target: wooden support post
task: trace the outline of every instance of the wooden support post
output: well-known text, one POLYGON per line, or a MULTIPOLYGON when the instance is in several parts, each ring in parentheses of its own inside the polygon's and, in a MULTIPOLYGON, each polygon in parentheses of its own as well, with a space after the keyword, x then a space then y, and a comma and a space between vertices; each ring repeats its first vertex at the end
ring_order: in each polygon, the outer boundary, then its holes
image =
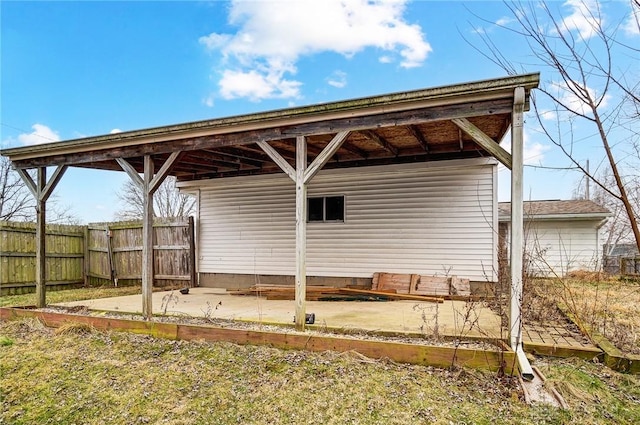
POLYGON ((143 241, 142 258, 142 308, 145 319, 149 320, 152 315, 152 297, 154 273, 153 234, 153 192, 149 191, 154 174, 154 163, 150 155, 144 155, 144 162, 143 195, 143 233, 142 237, 143 241))
POLYGON ((147 320, 151 318, 152 314, 152 297, 154 277, 153 225, 154 212, 153 203, 153 195, 162 183, 181 154, 182 152, 178 151, 170 154, 167 159, 155 175, 154 162, 150 155, 144 155, 144 174, 142 178, 131 164, 123 158, 116 158, 116 161, 121 167, 130 177, 135 184, 141 188, 143 196, 143 231, 142 268, 142 305, 143 315, 147 320))
POLYGON ((40 309, 46 306, 46 202, 60 180, 67 167, 65 164, 57 167, 48 183, 46 175, 46 167, 37 167, 37 180, 35 183, 26 170, 22 169, 16 169, 18 174, 34 197, 36 201, 36 217, 37 221, 36 228, 36 305, 40 309))
POLYGON ((306 227, 307 205, 307 185, 304 180, 305 172, 307 167, 306 138, 303 136, 298 136, 296 140, 296 265, 295 288, 295 326, 297 330, 304 330, 305 326, 306 312, 306 307, 305 303, 306 297, 306 227))
POLYGON ((46 200, 40 196, 46 184, 46 167, 39 167, 37 170, 37 189, 38 195, 36 198, 36 268, 35 272, 36 288, 36 306, 43 309, 46 305, 46 200))
POLYGON ((522 327, 523 258, 524 240, 523 211, 523 133, 524 87, 519 87, 515 89, 511 131, 511 156, 512 160, 511 179, 511 248, 510 252, 511 278, 510 311, 510 327, 509 331, 511 348, 515 351, 521 343, 522 327))
POLYGON ((194 216, 188 216, 188 227, 189 249, 189 260, 190 282, 190 287, 196 287, 197 285, 196 255, 195 230, 194 216))
POLYGON ((261 141, 257 143, 262 149, 296 184, 296 264, 295 287, 295 324, 297 330, 304 330, 306 318, 306 231, 307 209, 307 184, 322 168, 341 146, 349 135, 349 131, 343 131, 336 134, 332 140, 317 156, 307 169, 307 145, 305 136, 296 136, 296 170, 274 149, 268 143, 261 141))

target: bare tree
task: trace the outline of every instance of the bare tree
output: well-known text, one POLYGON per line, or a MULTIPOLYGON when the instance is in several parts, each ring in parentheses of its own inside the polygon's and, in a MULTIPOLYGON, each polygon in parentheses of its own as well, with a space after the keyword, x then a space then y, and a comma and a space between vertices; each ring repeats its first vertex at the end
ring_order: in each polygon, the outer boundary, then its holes
MULTIPOLYGON (((640 235, 637 206, 632 201, 628 190, 638 183, 636 177, 624 178, 623 168, 637 169, 637 164, 626 164, 633 146, 637 142, 640 102, 639 49, 633 45, 624 43, 620 28, 628 22, 607 23, 597 1, 568 1, 561 6, 572 6, 572 15, 563 17, 559 9, 552 9, 546 2, 504 2, 515 25, 500 25, 500 27, 525 40, 533 56, 533 63, 528 65, 547 70, 550 78, 542 83, 538 93, 543 96, 532 96, 532 102, 542 133, 565 154, 568 159, 603 191, 622 206, 637 246, 640 251, 640 235), (611 181, 585 169, 577 153, 580 141, 576 139, 577 128, 591 133, 588 143, 596 139, 602 150, 611 181)), ((516 68, 503 50, 499 49, 487 31, 477 31, 484 45, 478 51, 509 73, 516 73, 516 68)), ((632 10, 633 24, 638 25, 639 0, 632 0, 629 4, 632 10)))
MULTIPOLYGON (((611 212, 611 216, 602 228, 604 237, 603 244, 610 247, 624 243, 631 243, 634 239, 630 224, 624 208, 617 198, 612 197, 609 192, 603 190, 600 186, 596 186, 589 195, 589 199, 606 208, 611 212)), ((635 210, 640 210, 640 179, 637 177, 627 179, 632 183, 629 186, 628 195, 635 210)), ((610 173, 603 172, 598 175, 598 179, 608 187, 614 187, 616 182, 610 173)), ((580 182, 574 191, 573 199, 586 199, 585 186, 580 182)))
MULTIPOLYGON (((35 221, 36 217, 35 210, 36 203, 34 197, 29 191, 20 177, 12 168, 10 160, 6 157, 0 157, 0 220, 7 221, 35 221)), ((70 206, 62 206, 54 196, 48 202, 47 222, 51 223, 66 224, 78 224, 79 220, 72 210, 70 206)))
POLYGON ((0 157, 0 220, 7 221, 11 220, 16 221, 28 221, 34 217, 35 200, 32 195, 25 186, 19 175, 12 170, 10 160, 6 157, 0 157))
MULTIPOLYGON (((165 218, 182 218, 187 217, 195 212, 196 200, 193 196, 179 192, 175 185, 176 181, 175 177, 168 176, 154 194, 154 216, 165 218)), ((122 187, 117 197, 124 203, 125 207, 116 213, 116 219, 121 220, 138 220, 142 218, 143 214, 143 196, 141 188, 135 184, 132 180, 128 180, 122 187)))

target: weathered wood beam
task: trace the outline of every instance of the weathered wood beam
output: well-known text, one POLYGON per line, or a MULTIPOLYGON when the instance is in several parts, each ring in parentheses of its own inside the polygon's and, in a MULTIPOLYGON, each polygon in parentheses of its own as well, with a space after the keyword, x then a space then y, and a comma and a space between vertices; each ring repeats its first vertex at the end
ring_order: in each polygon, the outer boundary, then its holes
MULTIPOLYGON (((195 171, 199 170, 202 171, 209 171, 222 168, 224 169, 237 170, 241 169, 243 164, 242 162, 234 162, 234 163, 223 161, 219 161, 205 157, 196 157, 192 155, 188 156, 184 155, 180 160, 172 169, 172 174, 178 174, 182 171, 190 170, 195 171)), ((247 166, 251 166, 248 163, 247 166)))
POLYGON ((355 146, 351 144, 347 141, 346 141, 342 144, 341 148, 362 158, 365 159, 369 157, 369 153, 366 151, 355 146))
POLYGON ((149 154, 144 157, 143 201, 143 225, 142 234, 143 238, 142 257, 142 308, 145 319, 150 320, 152 316, 152 297, 154 273, 153 230, 153 191, 151 189, 154 173, 154 162, 149 154))
POLYGON ((398 149, 394 146, 393 146, 385 139, 374 132, 370 130, 363 130, 359 132, 370 140, 374 142, 385 150, 396 156, 398 155, 398 149))
POLYGON ((481 130, 465 118, 459 118, 450 120, 466 133, 479 145, 497 159, 509 169, 512 169, 512 155, 510 154, 496 142, 488 136, 481 130))
POLYGON ((132 180, 135 185, 142 189, 144 185, 144 181, 140 176, 138 172, 128 161, 123 158, 116 158, 116 161, 120 166, 128 175, 132 180))
POLYGON ((214 152, 221 152, 232 157, 245 160, 247 159, 258 162, 262 163, 267 162, 271 162, 271 159, 261 151, 257 153, 253 151, 249 151, 239 147, 235 148, 226 147, 221 150, 217 150, 214 152))
POLYGON ((348 130, 338 133, 316 158, 305 172, 303 177, 305 185, 314 177, 341 146, 349 134, 348 130))
POLYGON ((16 168, 15 172, 16 171, 23 181, 36 200, 39 199, 39 195, 37 186, 36 184, 31 177, 26 169, 24 169, 16 168))
POLYGON ((19 168, 32 168, 45 165, 73 165, 82 163, 106 161, 121 157, 127 158, 189 150, 212 149, 253 144, 259 141, 270 141, 287 139, 301 135, 310 136, 314 135, 331 134, 342 131, 357 131, 383 127, 402 126, 467 117, 512 113, 512 99, 500 99, 434 107, 421 109, 325 120, 312 123, 296 124, 280 128, 272 128, 175 140, 162 142, 121 146, 116 148, 86 152, 68 153, 37 158, 12 161, 19 168))
POLYGON ((261 167, 264 161, 255 160, 246 158, 241 158, 237 156, 233 155, 229 155, 223 152, 207 149, 198 152, 198 156, 204 159, 209 159, 219 163, 230 164, 245 165, 249 165, 255 167, 261 167), (202 151, 203 155, 199 155, 202 151))
POLYGON ((523 219, 524 215, 523 202, 523 125, 524 89, 520 87, 515 90, 512 117, 511 140, 512 161, 511 176, 511 244, 510 254, 511 280, 510 309, 510 340, 512 349, 516 350, 522 341, 522 286, 524 235, 523 219))
MULTIPOLYGON (((182 152, 172 152, 158 171, 152 179, 149 185, 149 191, 153 193, 156 191, 168 175, 171 169, 182 152)), ((145 159, 146 162, 146 156, 145 159)), ((145 167, 146 170, 146 164, 145 167)))
POLYGON ((47 201, 63 175, 67 168, 66 164, 57 167, 53 174, 45 186, 40 193, 40 199, 47 201))
POLYGON ((41 196, 47 181, 46 176, 46 167, 39 167, 37 171, 37 185, 36 208, 36 268, 35 272, 36 288, 36 307, 41 308, 46 307, 46 197, 41 196))
POLYGON ((272 147, 266 142, 262 141, 258 141, 257 144, 294 182, 297 180, 297 176, 296 172, 290 164, 272 147))
POLYGON ((306 138, 303 136, 298 136, 296 140, 296 168, 295 172, 296 194, 296 265, 295 288, 295 326, 297 330, 305 330, 306 314, 306 245, 307 241, 306 236, 307 202, 307 185, 305 181, 305 175, 307 171, 307 165, 306 138))
POLYGON ((428 143, 426 139, 417 127, 416 125, 408 125, 407 127, 409 131, 416 140, 421 146, 424 150, 425 152, 429 152, 429 150, 428 143))

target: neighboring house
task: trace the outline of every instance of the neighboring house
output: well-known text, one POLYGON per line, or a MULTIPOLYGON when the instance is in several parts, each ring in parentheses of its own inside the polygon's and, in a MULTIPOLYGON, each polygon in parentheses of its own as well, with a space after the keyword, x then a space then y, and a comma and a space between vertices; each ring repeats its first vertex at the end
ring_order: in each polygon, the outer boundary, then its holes
MULTIPOLYGON (((543 201, 524 201, 525 243, 525 271, 533 276, 560 277, 571 271, 580 270, 601 270, 602 264, 600 230, 610 213, 607 209, 589 200, 547 200, 543 201)), ((508 258, 507 251, 510 225, 510 202, 500 202, 499 206, 500 238, 500 255, 508 258)))

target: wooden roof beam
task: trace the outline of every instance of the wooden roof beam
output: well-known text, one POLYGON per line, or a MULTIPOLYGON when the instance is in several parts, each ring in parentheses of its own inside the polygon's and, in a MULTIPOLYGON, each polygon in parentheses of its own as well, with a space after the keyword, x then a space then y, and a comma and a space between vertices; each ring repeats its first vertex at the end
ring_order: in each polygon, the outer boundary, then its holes
MULTIPOLYGON (((74 165, 80 163, 92 162, 96 163, 117 158, 141 157, 145 155, 204 149, 215 149, 227 147, 253 144, 259 141, 269 141, 289 139, 301 135, 308 136, 326 134, 334 134, 340 131, 365 131, 376 128, 417 124, 459 118, 512 113, 512 99, 498 99, 439 106, 422 109, 390 112, 370 115, 331 119, 313 123, 294 124, 281 127, 221 134, 191 138, 134 144, 122 144, 116 147, 95 147, 91 150, 86 150, 79 152, 58 152, 54 154, 21 159, 15 156, 11 158, 16 167, 21 168, 55 165, 74 165)), ((58 143, 59 147, 64 147, 65 143, 58 143)), ((86 149, 92 147, 88 144, 86 149)))
POLYGON ((398 149, 390 144, 387 140, 380 136, 376 133, 370 130, 364 130, 359 132, 369 139, 377 144, 385 150, 389 152, 395 156, 398 156, 398 149))
POLYGON ((263 163, 266 162, 271 162, 271 159, 266 155, 262 153, 258 153, 253 150, 246 150, 244 146, 239 146, 235 147, 227 147, 219 149, 214 152, 219 152, 225 155, 241 159, 248 159, 254 161, 263 163))
POLYGON ((409 125, 407 127, 409 131, 416 140, 421 146, 425 152, 429 152, 428 142, 424 136, 417 127, 416 125, 409 125))
POLYGON ((450 120, 467 134, 479 145, 488 152, 509 169, 512 169, 512 158, 510 154, 496 142, 488 136, 481 130, 465 118, 458 118, 450 120))
POLYGON ((346 141, 342 144, 341 148, 360 157, 364 159, 368 158, 369 154, 369 153, 351 144, 347 141, 346 141))

